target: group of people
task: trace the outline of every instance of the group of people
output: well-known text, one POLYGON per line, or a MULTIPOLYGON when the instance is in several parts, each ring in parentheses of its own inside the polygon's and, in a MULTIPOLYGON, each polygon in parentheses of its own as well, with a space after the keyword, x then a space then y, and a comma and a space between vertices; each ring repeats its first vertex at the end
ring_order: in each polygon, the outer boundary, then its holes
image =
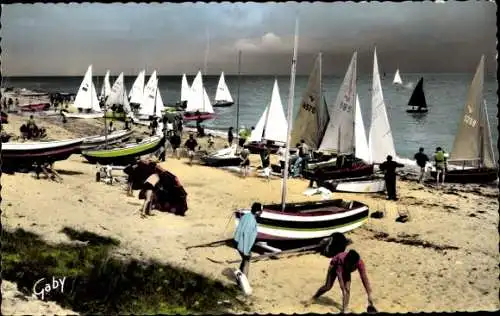
POLYGON ((24 139, 35 139, 45 137, 46 133, 44 128, 39 128, 35 122, 33 115, 30 115, 29 119, 27 121, 24 125, 21 126, 20 130, 21 134, 24 139))
MULTIPOLYGON (((341 233, 334 233, 324 244, 325 251, 322 253, 330 258, 330 261, 327 273, 325 285, 321 286, 309 301, 308 304, 313 302, 330 290, 331 290, 336 279, 338 279, 343 298, 342 303, 342 312, 346 312, 348 308, 350 297, 351 275, 354 271, 358 270, 361 279, 367 295, 368 305, 368 311, 376 311, 373 301, 372 294, 372 290, 368 279, 365 265, 358 252, 352 249, 348 251, 345 250, 349 244, 349 240, 341 233)), ((241 258, 241 262, 239 269, 248 279, 251 257, 251 251, 255 244, 257 237, 257 221, 263 211, 263 207, 261 203, 254 202, 250 211, 241 217, 233 237, 233 243, 241 258)))

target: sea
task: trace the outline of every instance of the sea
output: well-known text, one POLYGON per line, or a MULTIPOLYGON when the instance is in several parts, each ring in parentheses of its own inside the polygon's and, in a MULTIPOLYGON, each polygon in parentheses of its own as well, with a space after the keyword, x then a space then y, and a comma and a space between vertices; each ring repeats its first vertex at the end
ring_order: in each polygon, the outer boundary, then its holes
MULTIPOLYGON (((403 86, 392 85, 393 74, 387 74, 382 79, 382 88, 397 154, 400 157, 411 158, 420 146, 429 154, 438 146, 442 147, 448 152, 452 151, 453 142, 466 101, 468 91, 474 74, 407 73, 402 75, 403 86), (422 76, 424 80, 424 89, 429 109, 428 115, 416 117, 406 113, 407 104, 416 84, 422 76)), ((288 103, 288 98, 290 87, 290 76, 236 76, 226 75, 225 80, 236 104, 227 108, 214 108, 216 119, 204 122, 205 127, 211 129, 224 130, 231 126, 236 128, 237 124, 250 127, 255 125, 270 101, 274 80, 277 79, 283 106, 286 114, 288 103), (239 117, 237 117, 238 107, 236 103, 239 103, 239 117)), ((76 93, 83 77, 4 77, 4 86, 54 92, 76 93)), ((498 160, 497 139, 498 141, 497 94, 498 84, 495 76, 485 76, 484 92, 496 158, 498 160)), ((372 75, 358 74, 357 87, 366 133, 369 132, 371 116, 371 95, 372 75)), ((165 104, 175 104, 180 98, 181 76, 159 76, 159 82, 162 98, 165 104)), ((333 105, 344 76, 323 76, 323 89, 328 105, 333 105)), ((297 76, 296 80, 293 106, 296 113, 307 84, 308 76, 297 76)), ((215 96, 219 75, 214 76, 204 76, 204 85, 211 101, 215 96)), ((94 77, 94 83, 99 94, 104 77, 94 77)), ((135 76, 127 76, 124 81, 128 90, 132 86, 135 76)), ((195 75, 188 76, 188 81, 191 85, 195 75)), ((116 77, 111 77, 111 85, 116 77)))

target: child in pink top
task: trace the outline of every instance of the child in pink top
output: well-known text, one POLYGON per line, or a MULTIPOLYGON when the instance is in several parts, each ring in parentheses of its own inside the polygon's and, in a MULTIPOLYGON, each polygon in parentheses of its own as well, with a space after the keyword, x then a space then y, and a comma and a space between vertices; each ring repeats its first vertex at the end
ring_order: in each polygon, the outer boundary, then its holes
POLYGON ((357 269, 359 273, 367 294, 369 307, 373 307, 373 302, 371 296, 371 290, 368 278, 367 278, 365 266, 358 253, 354 250, 350 250, 349 252, 343 252, 339 253, 332 258, 330 264, 328 271, 326 283, 321 287, 313 297, 314 301, 332 288, 336 278, 338 278, 343 297, 342 312, 346 311, 349 301, 350 295, 351 273, 357 269))

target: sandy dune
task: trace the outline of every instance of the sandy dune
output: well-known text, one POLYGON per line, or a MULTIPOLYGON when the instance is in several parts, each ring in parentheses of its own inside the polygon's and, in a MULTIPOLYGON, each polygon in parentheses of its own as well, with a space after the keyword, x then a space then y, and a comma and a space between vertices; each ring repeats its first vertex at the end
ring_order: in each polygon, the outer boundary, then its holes
MULTIPOLYGON (((83 158, 75 155, 66 161, 57 162, 55 166, 63 176, 64 182, 60 184, 43 179, 39 180, 28 174, 2 175, 2 220, 6 229, 22 228, 42 235, 46 240, 55 242, 68 241, 60 231, 65 226, 92 231, 98 234, 115 237, 121 241, 120 254, 132 257, 150 258, 189 268, 225 282, 234 282, 227 276, 227 269, 237 267, 211 262, 206 258, 239 259, 237 252, 227 247, 184 249, 188 246, 230 237, 234 230, 234 222, 227 223, 234 209, 248 206, 254 201, 270 203, 280 201, 281 179, 274 179, 269 182, 254 175, 244 179, 234 172, 195 165, 189 167, 184 159, 169 159, 162 166, 178 176, 188 193, 188 211, 185 218, 155 211, 153 216, 143 219, 138 215, 141 202, 136 196, 127 198, 121 185, 109 185, 94 182, 95 166, 83 162, 83 158)), ((386 216, 381 219, 370 219, 366 225, 349 234, 355 248, 365 261, 374 292, 375 304, 380 311, 393 312, 495 310, 499 308, 498 296, 498 213, 497 190, 480 186, 474 193, 449 187, 438 190, 401 180, 398 186, 400 198, 399 202, 388 202, 381 196, 333 193, 334 197, 354 199, 367 203, 372 211, 386 208, 386 216), (410 211, 411 219, 408 223, 396 223, 398 209, 410 211), (427 242, 427 246, 409 245, 412 240, 427 242), (458 249, 435 250, 428 245, 433 245, 458 249)), ((328 259, 315 254, 251 263, 250 280, 255 292, 249 300, 253 312, 271 313, 338 312, 341 302, 341 295, 337 285, 318 302, 307 307, 303 304, 324 282, 328 259)), ((353 279, 350 312, 363 312, 366 308, 366 298, 360 279, 356 275, 353 279)), ((320 198, 319 196, 307 197, 301 193, 307 188, 307 181, 295 179, 288 181, 288 196, 290 201, 303 201, 320 198)), ((253 155, 252 166, 259 166, 258 156, 253 155)), ((50 133, 56 132, 49 122, 44 122, 50 133)), ((63 138, 71 137, 73 133, 67 132, 63 138)), ((219 147, 224 141, 218 140, 219 147)))

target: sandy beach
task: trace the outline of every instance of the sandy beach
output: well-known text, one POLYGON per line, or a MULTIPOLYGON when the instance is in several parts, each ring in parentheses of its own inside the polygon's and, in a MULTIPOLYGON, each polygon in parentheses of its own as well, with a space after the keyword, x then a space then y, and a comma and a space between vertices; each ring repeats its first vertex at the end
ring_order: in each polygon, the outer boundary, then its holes
MULTIPOLYGON (((192 270, 229 284, 235 282, 228 276, 227 269, 238 267, 211 262, 206 257, 227 260, 240 258, 236 251, 228 247, 185 249, 189 246, 231 237, 234 230, 234 221, 226 225, 235 208, 248 207, 253 202, 271 203, 280 201, 281 179, 275 178, 268 182, 254 173, 245 179, 230 171, 196 165, 189 166, 184 158, 179 160, 168 158, 162 166, 177 176, 188 193, 188 210, 185 217, 154 211, 155 215, 141 220, 139 212, 142 202, 134 191, 134 197, 127 197, 122 184, 109 185, 95 182, 96 166, 84 162, 81 156, 73 155, 68 160, 57 162, 54 167, 63 177, 63 184, 43 179, 37 180, 30 174, 2 175, 2 220, 5 230, 20 228, 39 234, 48 242, 68 242, 68 238, 59 231, 65 227, 88 230, 97 234, 117 238, 121 243, 118 253, 124 256, 143 259, 153 259, 192 270)), ((371 212, 386 209, 385 217, 381 219, 370 218, 365 225, 347 235, 354 241, 350 247, 357 250, 365 262, 373 290, 374 303, 380 312, 441 312, 495 310, 500 308, 498 297, 499 286, 498 219, 498 190, 492 186, 461 186, 447 185, 440 189, 424 186, 409 180, 400 180, 397 185, 399 201, 386 201, 385 196, 375 195, 333 193, 332 197, 358 200, 369 205, 371 212), (395 222, 399 210, 410 212, 410 221, 405 223, 395 222)), ((328 260, 317 253, 252 263, 249 276, 254 292, 248 299, 252 313, 311 313, 339 312, 342 300, 338 284, 317 302, 308 306, 304 304, 325 281, 328 260)), ((89 124, 102 129, 102 123, 85 123, 69 124, 65 127, 56 119, 38 118, 37 122, 47 129, 48 137, 52 139, 65 139, 83 136, 89 124)), ((357 273, 353 278, 349 311, 358 313, 366 311, 366 296, 357 273)), ((307 180, 293 179, 288 182, 288 201, 304 201, 321 198, 318 196, 308 197, 303 194, 308 184, 307 180)), ((4 313, 41 313, 36 308, 19 311, 25 302, 4 294, 4 313)), ((24 119, 9 114, 10 122, 3 129, 17 135, 24 119)), ((260 166, 260 158, 252 154, 252 167, 260 166)), ((225 141, 217 138, 217 146, 221 147, 225 141)), ((51 308, 50 313, 63 312, 51 308)), ((199 142, 206 147, 206 138, 199 142)))

